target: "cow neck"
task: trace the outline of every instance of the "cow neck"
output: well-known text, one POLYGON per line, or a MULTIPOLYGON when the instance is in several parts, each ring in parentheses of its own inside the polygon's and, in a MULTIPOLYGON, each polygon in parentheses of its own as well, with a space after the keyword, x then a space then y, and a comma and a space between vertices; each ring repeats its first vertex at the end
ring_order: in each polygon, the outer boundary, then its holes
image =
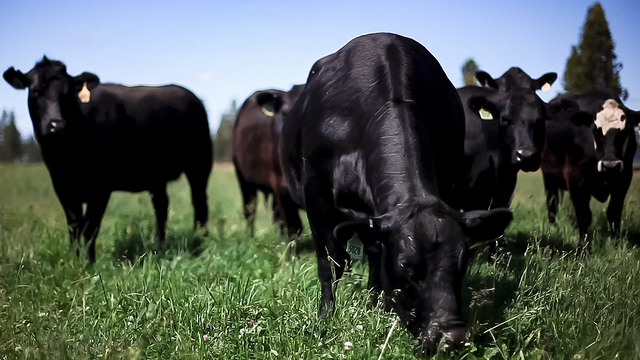
MULTIPOLYGON (((426 159, 433 159, 429 151, 415 134, 418 134, 408 122, 401 123, 399 116, 390 116, 384 120, 383 126, 374 126, 379 130, 376 135, 372 137, 369 155, 366 162, 368 182, 371 189, 376 216, 394 211, 399 206, 410 204, 420 199, 431 200, 438 196, 436 177, 427 180, 427 174, 435 174, 435 162, 426 159)), ((398 109, 389 109, 388 113, 395 113, 398 109)))

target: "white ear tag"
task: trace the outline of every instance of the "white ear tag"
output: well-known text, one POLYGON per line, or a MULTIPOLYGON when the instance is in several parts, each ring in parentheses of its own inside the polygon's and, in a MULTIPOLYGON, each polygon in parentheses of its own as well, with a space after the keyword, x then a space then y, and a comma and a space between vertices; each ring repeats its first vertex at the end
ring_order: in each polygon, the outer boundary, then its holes
POLYGON ((545 83, 541 88, 542 91, 546 91, 550 90, 551 86, 549 83, 545 83))
POLYGON ((86 82, 83 85, 83 87, 79 93, 78 92, 78 97, 81 102, 84 103, 89 103, 90 101, 90 91, 88 90, 86 82))
POLYGON ((491 112, 483 108, 480 108, 479 113, 480 118, 483 120, 493 120, 493 116, 492 116, 491 112))
POLYGON ((268 102, 261 106, 262 113, 263 112, 266 116, 273 117, 274 117, 275 113, 274 107, 272 102, 268 102))
POLYGON ((347 242, 346 251, 349 255, 352 261, 358 261, 363 259, 364 251, 364 246, 362 242, 358 239, 354 237, 347 242))

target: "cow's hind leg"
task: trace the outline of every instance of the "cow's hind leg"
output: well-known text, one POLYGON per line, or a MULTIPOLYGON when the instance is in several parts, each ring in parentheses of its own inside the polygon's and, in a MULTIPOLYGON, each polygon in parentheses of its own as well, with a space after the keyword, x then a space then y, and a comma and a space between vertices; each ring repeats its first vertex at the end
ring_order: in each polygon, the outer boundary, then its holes
POLYGON ((548 211, 548 219, 550 224, 555 224, 558 209, 559 197, 559 189, 554 180, 551 177, 545 176, 543 177, 545 190, 547 211, 548 211))
MULTIPOLYGON (((241 192, 243 204, 243 214, 247 222, 248 228, 250 232, 250 236, 253 237, 254 233, 255 222, 255 218, 257 202, 257 187, 253 184, 246 181, 243 175, 236 164, 235 169, 241 192)), ((266 194, 265 197, 266 200, 266 194)))
POLYGON ((169 201, 168 196, 166 190, 166 183, 165 185, 152 190, 151 193, 153 206, 155 211, 156 219, 156 231, 155 238, 158 250, 162 249, 164 245, 166 229, 166 223, 168 215, 168 209, 169 201))
POLYGON ((210 172, 200 173, 186 172, 187 179, 190 185, 191 191, 192 202, 194 209, 194 230, 201 229, 206 236, 207 230, 206 224, 207 225, 209 213, 208 214, 207 195, 207 185, 210 172))

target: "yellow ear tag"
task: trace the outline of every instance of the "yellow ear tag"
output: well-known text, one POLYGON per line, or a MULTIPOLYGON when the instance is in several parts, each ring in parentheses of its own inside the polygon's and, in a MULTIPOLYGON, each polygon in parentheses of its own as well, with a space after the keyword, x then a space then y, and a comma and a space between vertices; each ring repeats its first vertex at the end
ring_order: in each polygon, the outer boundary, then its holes
POLYGON ((545 83, 541 88, 542 91, 546 91, 550 90, 551 86, 549 83, 545 83))
POLYGON ((491 112, 483 108, 480 108, 479 113, 480 118, 483 120, 493 120, 493 116, 492 116, 491 112))
POLYGON ((268 102, 261 106, 262 113, 263 112, 266 116, 273 117, 274 117, 275 113, 274 107, 272 102, 268 102))
POLYGON ((86 82, 83 85, 83 87, 79 93, 78 92, 78 97, 81 102, 84 103, 89 103, 90 101, 90 91, 88 90, 86 82))

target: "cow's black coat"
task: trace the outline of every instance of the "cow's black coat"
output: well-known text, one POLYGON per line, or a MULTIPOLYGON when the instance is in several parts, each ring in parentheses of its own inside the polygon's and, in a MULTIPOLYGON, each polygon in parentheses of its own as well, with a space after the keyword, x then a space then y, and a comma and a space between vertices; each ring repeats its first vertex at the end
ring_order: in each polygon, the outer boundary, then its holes
POLYGON ((232 141, 233 160, 242 195, 244 215, 253 235, 256 207, 256 197, 258 189, 266 195, 273 192, 274 198, 273 202, 274 220, 280 222, 283 230, 285 226, 290 236, 301 233, 302 226, 298 211, 298 206, 291 198, 280 165, 278 148, 282 130, 282 122, 303 89, 303 85, 297 85, 287 92, 274 89, 257 91, 245 100, 237 115, 233 130, 232 141))
POLYGON ((485 87, 469 86, 458 89, 464 108, 466 121, 465 152, 463 170, 455 188, 456 199, 455 204, 462 209, 469 210, 508 207, 516 184, 518 171, 536 171, 540 165, 541 153, 544 142, 544 123, 548 117, 544 103, 534 92, 546 84, 551 85, 558 75, 554 73, 548 73, 535 80, 519 68, 513 66, 498 79, 494 79, 486 72, 477 72, 477 78, 485 87))
POLYGON ((459 96, 435 58, 422 46, 413 40, 393 34, 378 33, 358 37, 333 54, 317 61, 311 69, 305 89, 293 108, 283 127, 281 162, 294 199, 305 207, 315 241, 321 290, 320 316, 328 314, 334 305, 332 281, 341 277, 349 257, 344 244, 355 231, 359 235, 369 260, 371 289, 385 291, 405 325, 420 341, 426 351, 432 351, 442 337, 449 345, 464 341, 466 329, 461 316, 460 301, 461 286, 467 263, 466 252, 469 238, 490 238, 500 235, 511 220, 511 213, 505 209, 462 214, 445 203, 452 198, 452 185, 463 156, 464 116, 459 96))
POLYGON ((120 190, 137 192, 147 190, 151 193, 157 221, 156 236, 160 245, 164 239, 168 207, 167 182, 176 179, 184 172, 191 186, 196 224, 205 226, 208 216, 206 188, 212 165, 212 150, 207 115, 201 101, 186 89, 173 85, 158 87, 129 87, 116 84, 100 84, 96 75, 87 72, 72 78, 63 63, 45 58, 26 74, 11 68, 5 71, 3 78, 16 89, 29 88, 28 104, 36 138, 40 145, 44 161, 50 173, 54 188, 66 215, 72 244, 78 243, 82 236, 86 244, 88 259, 95 262, 95 242, 103 215, 112 191, 120 190), (88 103, 80 102, 78 94, 85 85, 91 91, 88 103), (83 203, 87 208, 83 213, 83 203))
POLYGON ((637 145, 633 128, 640 120, 640 113, 626 108, 618 98, 609 91, 595 91, 584 94, 563 94, 553 99, 548 105, 552 118, 546 125, 546 139, 542 157, 542 169, 546 194, 549 222, 555 222, 558 206, 559 190, 568 190, 575 210, 580 237, 579 242, 580 248, 590 245, 587 232, 592 220, 589 203, 591 196, 602 202, 608 199, 607 218, 614 234, 619 231, 624 200, 633 175, 632 164, 637 145), (597 114, 607 99, 613 99, 619 104, 626 118, 626 126, 622 129, 611 129, 605 134, 593 124, 597 114))

